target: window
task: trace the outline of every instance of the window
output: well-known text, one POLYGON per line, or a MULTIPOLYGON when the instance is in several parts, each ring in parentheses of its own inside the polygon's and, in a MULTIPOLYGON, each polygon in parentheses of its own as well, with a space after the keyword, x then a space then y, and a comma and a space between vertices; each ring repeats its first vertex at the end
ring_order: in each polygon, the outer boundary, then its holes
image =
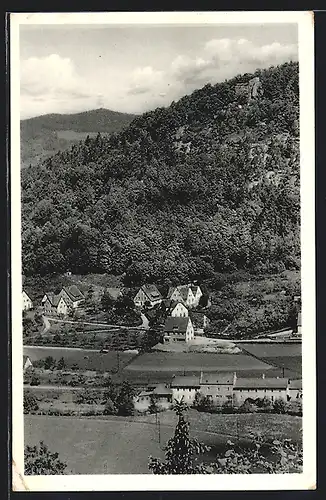
POLYGON ((271 396, 271 401, 275 400, 274 399, 274 396, 271 396))

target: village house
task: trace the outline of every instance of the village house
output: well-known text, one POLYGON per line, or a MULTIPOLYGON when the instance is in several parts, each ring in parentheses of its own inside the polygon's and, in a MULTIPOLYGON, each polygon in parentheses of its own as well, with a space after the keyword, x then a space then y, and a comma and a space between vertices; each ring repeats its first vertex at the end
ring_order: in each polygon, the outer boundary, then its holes
POLYGON ((43 296, 42 303, 44 314, 48 315, 52 315, 65 316, 69 313, 70 307, 67 303, 65 299, 60 294, 56 295, 52 293, 48 293, 43 296))
POLYGON ((147 285, 143 285, 138 291, 134 299, 135 306, 142 308, 148 303, 149 306, 152 307, 162 302, 162 295, 154 284, 147 285))
POLYGON ((291 380, 289 381, 288 390, 288 400, 290 401, 295 400, 302 399, 302 379, 298 379, 296 380, 291 380))
POLYGON ((277 399, 281 399, 287 402, 288 388, 288 378, 265 378, 264 375, 260 378, 238 378, 236 381, 233 389, 234 393, 234 404, 240 406, 245 400, 249 398, 254 400, 258 398, 263 398, 265 397, 269 399, 273 402, 277 399))
POLYGON ((200 393, 204 396, 208 396, 211 400, 213 404, 217 405, 225 403, 227 401, 232 401, 233 397, 233 388, 236 382, 236 373, 221 372, 219 373, 208 372, 204 373, 202 371, 200 379, 200 393))
POLYGON ((198 334, 203 334, 205 330, 208 326, 210 321, 208 317, 203 313, 199 312, 191 312, 190 315, 194 328, 194 333, 200 335, 198 334))
POLYGON ((33 302, 30 296, 25 289, 22 292, 22 310, 25 311, 33 309, 33 302))
POLYGON ((172 395, 172 400, 179 400, 183 399, 184 403, 191 405, 193 404, 197 392, 200 392, 200 376, 180 376, 174 378, 171 383, 172 395))
POLYGON ((172 389, 163 384, 160 384, 151 388, 149 387, 147 391, 143 391, 138 395, 134 399, 134 406, 137 411, 147 411, 153 399, 160 410, 166 410, 170 408, 172 404, 172 389))
POLYGON ((194 339, 194 329, 190 317, 174 317, 170 316, 166 318, 164 329, 164 342, 178 342, 180 341, 187 342, 194 339))
POLYGON ((79 288, 75 285, 71 285, 70 287, 63 287, 59 294, 59 296, 63 298, 68 307, 75 309, 82 305, 85 299, 84 295, 79 288))
POLYGON ((183 302, 186 306, 190 308, 198 306, 201 295, 202 297, 202 292, 199 286, 193 285, 187 284, 189 285, 182 285, 174 287, 170 287, 168 293, 167 298, 172 300, 176 302, 178 301, 183 302))
POLYGON ((183 302, 174 302, 176 303, 172 303, 169 310, 169 315, 173 317, 187 317, 189 316, 189 312, 187 308, 184 304, 183 302))
POLYGON ((29 368, 33 367, 33 365, 29 357, 30 356, 24 355, 23 356, 23 370, 24 372, 29 368))

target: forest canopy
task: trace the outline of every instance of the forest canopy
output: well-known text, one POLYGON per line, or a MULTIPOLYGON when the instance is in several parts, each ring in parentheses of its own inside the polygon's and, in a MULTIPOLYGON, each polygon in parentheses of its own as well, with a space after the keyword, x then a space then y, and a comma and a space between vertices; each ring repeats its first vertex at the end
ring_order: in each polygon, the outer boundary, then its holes
POLYGON ((26 276, 65 272, 123 274, 128 285, 150 282, 162 283, 211 278, 218 273, 245 271, 256 273, 276 273, 300 268, 300 176, 298 124, 299 116, 298 65, 293 62, 237 77, 215 85, 207 85, 166 108, 160 108, 137 117, 123 131, 106 136, 88 137, 68 150, 57 154, 34 167, 22 169, 22 226, 23 272, 26 276), (246 82, 259 75, 264 94, 251 102, 236 92, 237 84, 246 82))

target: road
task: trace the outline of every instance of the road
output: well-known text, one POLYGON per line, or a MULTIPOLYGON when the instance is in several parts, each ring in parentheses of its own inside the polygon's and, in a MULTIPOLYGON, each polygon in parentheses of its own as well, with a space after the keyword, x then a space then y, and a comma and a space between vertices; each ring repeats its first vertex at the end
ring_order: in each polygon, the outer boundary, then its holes
POLYGON ((136 326, 126 326, 113 324, 101 323, 94 322, 80 321, 75 321, 56 318, 50 317, 44 317, 47 321, 52 322, 60 323, 71 324, 78 326, 88 325, 93 326, 102 326, 107 328, 124 329, 128 329, 132 330, 139 329, 144 329, 144 325, 136 326))

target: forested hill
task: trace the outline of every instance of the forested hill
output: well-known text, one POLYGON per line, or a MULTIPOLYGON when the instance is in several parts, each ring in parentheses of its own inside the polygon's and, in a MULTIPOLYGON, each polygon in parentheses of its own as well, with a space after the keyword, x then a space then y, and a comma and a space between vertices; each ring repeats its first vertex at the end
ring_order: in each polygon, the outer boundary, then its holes
POLYGON ((247 74, 216 85, 208 85, 166 108, 159 108, 135 118, 125 130, 109 137, 98 135, 48 159, 36 168, 25 169, 22 173, 23 268, 26 275, 51 273, 69 270, 80 273, 105 272, 118 275, 126 272, 125 283, 132 284, 147 281, 163 282, 213 278, 220 273, 247 270, 257 273, 273 273, 300 267, 299 139, 298 134, 299 103, 297 62, 280 66, 247 74), (260 76, 264 94, 248 104, 246 95, 237 91, 237 84, 247 82, 254 76, 260 76))
POLYGON ((77 143, 82 139, 86 139, 87 135, 94 135, 98 132, 109 134, 113 132, 119 132, 131 122, 135 115, 117 112, 101 108, 94 110, 71 114, 48 114, 28 119, 22 120, 20 124, 21 138, 21 164, 23 168, 30 165, 34 165, 45 158, 65 149, 69 148, 72 144, 77 143))

